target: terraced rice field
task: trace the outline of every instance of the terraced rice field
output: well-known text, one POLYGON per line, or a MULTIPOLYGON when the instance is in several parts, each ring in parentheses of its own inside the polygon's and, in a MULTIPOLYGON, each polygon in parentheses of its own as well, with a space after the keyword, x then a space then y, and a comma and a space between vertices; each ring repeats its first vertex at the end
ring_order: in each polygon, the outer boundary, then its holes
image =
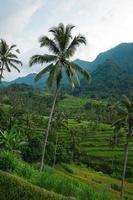
MULTIPOLYGON (((57 168, 61 174, 62 171, 63 175, 65 172, 67 175, 79 180, 82 182, 86 183, 92 186, 96 189, 100 189, 102 193, 102 191, 106 191, 112 194, 112 196, 116 198, 117 199, 119 199, 120 193, 117 189, 116 189, 112 187, 114 186, 119 188, 120 184, 121 184, 120 180, 113 178, 112 178, 109 176, 105 175, 101 173, 96 172, 92 170, 88 170, 87 168, 82 167, 78 167, 74 165, 67 165, 72 171, 72 173, 66 172, 61 166, 57 166, 57 168)), ((129 199, 131 200, 133 197, 133 183, 130 183, 126 182, 125 185, 125 192, 126 190, 125 196, 129 199)))
MULTIPOLYGON (((111 145, 109 145, 110 138, 113 132, 112 128, 110 125, 104 124, 96 124, 92 122, 87 121, 83 121, 77 122, 77 121, 73 119, 69 119, 68 121, 68 125, 69 129, 74 129, 76 133, 76 130, 80 136, 81 140, 80 141, 80 150, 82 154, 81 158, 80 158, 83 162, 89 166, 94 168, 99 171, 102 171, 106 173, 112 173, 112 168, 111 170, 112 163, 112 159, 114 156, 114 167, 116 172, 120 175, 122 171, 122 167, 124 156, 124 137, 121 141, 117 147, 113 150, 112 149, 111 145)), ((131 143, 128 160, 128 164, 127 177, 133 178, 133 146, 131 143)), ((59 140, 67 140, 68 130, 67 130, 63 128, 63 129, 59 131, 59 140)))

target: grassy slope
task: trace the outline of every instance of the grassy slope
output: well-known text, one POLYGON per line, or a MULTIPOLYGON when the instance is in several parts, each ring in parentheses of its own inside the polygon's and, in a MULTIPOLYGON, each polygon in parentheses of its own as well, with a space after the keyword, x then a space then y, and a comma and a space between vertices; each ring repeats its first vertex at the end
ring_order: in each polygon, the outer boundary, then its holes
MULTIPOLYGON (((23 196, 29 200, 30 198, 34 196, 34 200, 38 200, 37 198, 40 194, 40 198, 39 200, 41 200, 42 196, 41 195, 48 196, 52 195, 49 199, 60 199, 60 196, 56 198, 57 195, 53 193, 49 194, 48 190, 60 194, 69 198, 74 197, 79 200, 116 200, 115 195, 113 198, 111 194, 109 194, 107 190, 104 191, 98 188, 96 189, 93 184, 93 186, 84 181, 83 180, 82 176, 78 176, 78 174, 74 173, 69 173, 64 170, 61 168, 56 169, 48 167, 45 167, 45 171, 41 172, 39 171, 34 167, 28 164, 17 158, 12 154, 8 152, 1 152, 0 161, 0 169, 6 170, 7 171, 11 173, 12 175, 7 174, 9 173, 1 172, 0 175, 0 186, 1 190, 0 191, 2 195, 3 193, 3 199, 1 200, 15 200, 13 196, 16 196, 16 200, 21 199, 19 200, 23 200, 23 196), (47 189, 45 191, 38 188, 34 187, 34 186, 38 186, 41 188, 47 189), (16 176, 22 177, 21 178, 21 179, 17 177, 16 176), (8 196, 12 198, 8 198, 8 197, 8 196), (26 181, 23 180, 25 179, 26 181)), ((47 200, 48 198, 43 198, 47 200)), ((79 168, 75 168, 76 170, 79 168)))
MULTIPOLYGON (((100 189, 103 193, 103 191, 108 191, 114 197, 118 199, 120 195, 120 192, 116 189, 112 188, 115 184, 116 188, 120 188, 119 187, 121 183, 120 180, 113 178, 109 176, 105 175, 101 173, 96 172, 92 170, 88 170, 87 168, 75 166, 76 165, 67 165, 67 166, 70 171, 71 168, 72 172, 73 173, 69 173, 67 170, 60 166, 57 167, 58 170, 64 174, 65 173, 69 176, 77 179, 92 186, 96 189, 100 189)), ((132 199, 133 197, 133 183, 130 183, 126 182, 125 184, 125 188, 126 196, 130 199, 132 199)))
POLYGON ((46 190, 33 185, 22 178, 18 177, 19 176, 12 175, 6 172, 0 171, 0 199, 3 200, 71 200, 74 198, 64 197, 63 196, 50 191, 48 191, 46 190))

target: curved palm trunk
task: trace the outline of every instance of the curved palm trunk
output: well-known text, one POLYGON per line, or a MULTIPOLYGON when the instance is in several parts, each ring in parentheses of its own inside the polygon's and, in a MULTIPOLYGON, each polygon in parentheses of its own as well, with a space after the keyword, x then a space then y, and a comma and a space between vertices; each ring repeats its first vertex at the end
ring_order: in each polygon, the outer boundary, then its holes
POLYGON ((4 67, 4 63, 2 63, 2 65, 0 75, 0 84, 2 81, 3 73, 4 67))
POLYGON ((53 167, 55 166, 56 160, 57 151, 58 139, 58 132, 56 135, 56 141, 54 154, 53 167))
POLYGON ((113 151, 112 158, 112 164, 111 162, 112 168, 112 174, 114 171, 114 161, 115 159, 114 148, 111 150, 113 151))
POLYGON ((51 111, 48 122, 47 131, 46 132, 44 144, 42 153, 42 157, 41 162, 40 171, 42 171, 44 167, 44 161, 46 149, 46 147, 48 139, 49 132, 52 118, 54 112, 56 100, 57 99, 58 91, 59 88, 57 86, 56 90, 53 102, 51 111))
POLYGON ((121 193, 120 196, 121 194, 121 199, 123 200, 124 198, 124 186, 125 178, 127 163, 128 158, 129 144, 129 139, 127 139, 127 142, 125 148, 125 156, 124 161, 123 172, 122 176, 121 189, 121 193))

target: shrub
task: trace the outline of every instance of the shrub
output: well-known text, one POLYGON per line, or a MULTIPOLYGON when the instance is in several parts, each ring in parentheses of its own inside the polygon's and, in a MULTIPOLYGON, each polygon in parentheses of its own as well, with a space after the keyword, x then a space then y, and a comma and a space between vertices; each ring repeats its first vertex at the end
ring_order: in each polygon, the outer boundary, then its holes
POLYGON ((65 197, 61 195, 56 194, 56 193, 45 190, 31 184, 25 181, 21 178, 19 178, 15 176, 9 174, 5 172, 0 171, 0 196, 2 200, 71 200, 74 198, 65 197))
POLYGON ((13 154, 5 151, 1 151, 0 154, 0 170, 9 171, 13 171, 17 165, 18 161, 13 154))
POLYGON ((34 167, 26 163, 21 161, 22 162, 19 162, 14 171, 15 171, 15 173, 19 176, 23 177, 27 179, 30 179, 33 174, 34 172, 35 174, 35 170, 34 167))
POLYGON ((28 140, 28 144, 25 149, 24 148, 22 152, 23 158, 24 160, 28 162, 35 162, 40 160, 41 158, 41 149, 42 151, 41 145, 41 141, 40 136, 36 135, 38 136, 32 138, 28 140))
POLYGON ((121 187, 119 185, 115 184, 111 184, 111 188, 114 190, 119 191, 121 191, 121 187))

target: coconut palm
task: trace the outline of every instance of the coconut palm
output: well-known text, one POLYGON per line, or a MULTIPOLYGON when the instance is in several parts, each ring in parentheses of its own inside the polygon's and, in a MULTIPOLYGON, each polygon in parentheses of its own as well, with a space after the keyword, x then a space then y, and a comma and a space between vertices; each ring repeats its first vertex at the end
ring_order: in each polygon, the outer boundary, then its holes
POLYGON ((78 65, 73 62, 70 61, 70 59, 74 54, 80 44, 85 44, 86 46, 86 38, 80 34, 74 37, 72 37, 72 30, 74 27, 73 25, 69 25, 65 26, 61 23, 57 26, 53 27, 48 31, 54 35, 52 39, 46 36, 42 36, 39 40, 40 44, 40 47, 47 47, 48 49, 52 54, 35 55, 31 57, 30 62, 30 66, 34 65, 35 64, 39 64, 43 65, 45 63, 50 63, 50 64, 40 71, 37 75, 35 79, 35 81, 37 81, 42 78, 44 74, 48 73, 48 77, 46 83, 49 88, 54 84, 56 87, 54 98, 51 111, 48 122, 47 130, 45 135, 45 139, 44 143, 40 170, 44 169, 44 159, 47 142, 48 137, 50 128, 51 121, 53 114, 57 97, 59 91, 62 78, 64 74, 66 75, 68 79, 72 86, 73 87, 74 87, 76 82, 79 83, 79 79, 78 74, 82 75, 88 82, 90 80, 90 76, 86 70, 82 68, 78 65))
POLYGON ((126 137, 125 148, 124 147, 125 151, 124 161, 122 177, 121 188, 121 199, 123 200, 124 198, 124 185, 126 172, 128 156, 129 149, 133 134, 133 102, 126 96, 124 96, 119 106, 118 107, 118 114, 119 118, 114 124, 114 125, 118 131, 119 130, 123 127, 126 133, 126 137))
POLYGON ((59 136, 58 132, 60 128, 66 128, 67 130, 68 126, 68 121, 67 121, 64 113, 62 112, 56 111, 58 112, 55 112, 53 117, 52 120, 51 125, 53 129, 54 130, 55 130, 56 139, 55 140, 54 156, 53 163, 53 167, 55 166, 56 162, 57 150, 58 148, 59 136))
POLYGON ((6 71, 11 72, 11 68, 10 70, 11 67, 15 69, 19 72, 21 71, 17 68, 17 65, 22 65, 22 62, 20 60, 19 61, 17 56, 16 53, 20 53, 19 51, 14 44, 10 46, 7 44, 5 40, 1 39, 0 42, 0 83, 3 77, 3 74, 4 70, 8 70, 6 71))
POLYGON ((115 126, 114 129, 113 133, 110 138, 109 143, 109 144, 112 149, 112 170, 114 170, 114 165, 115 155, 115 151, 114 153, 115 148, 119 145, 123 136, 123 134, 122 130, 119 130, 119 132, 116 128, 115 130, 115 126))

